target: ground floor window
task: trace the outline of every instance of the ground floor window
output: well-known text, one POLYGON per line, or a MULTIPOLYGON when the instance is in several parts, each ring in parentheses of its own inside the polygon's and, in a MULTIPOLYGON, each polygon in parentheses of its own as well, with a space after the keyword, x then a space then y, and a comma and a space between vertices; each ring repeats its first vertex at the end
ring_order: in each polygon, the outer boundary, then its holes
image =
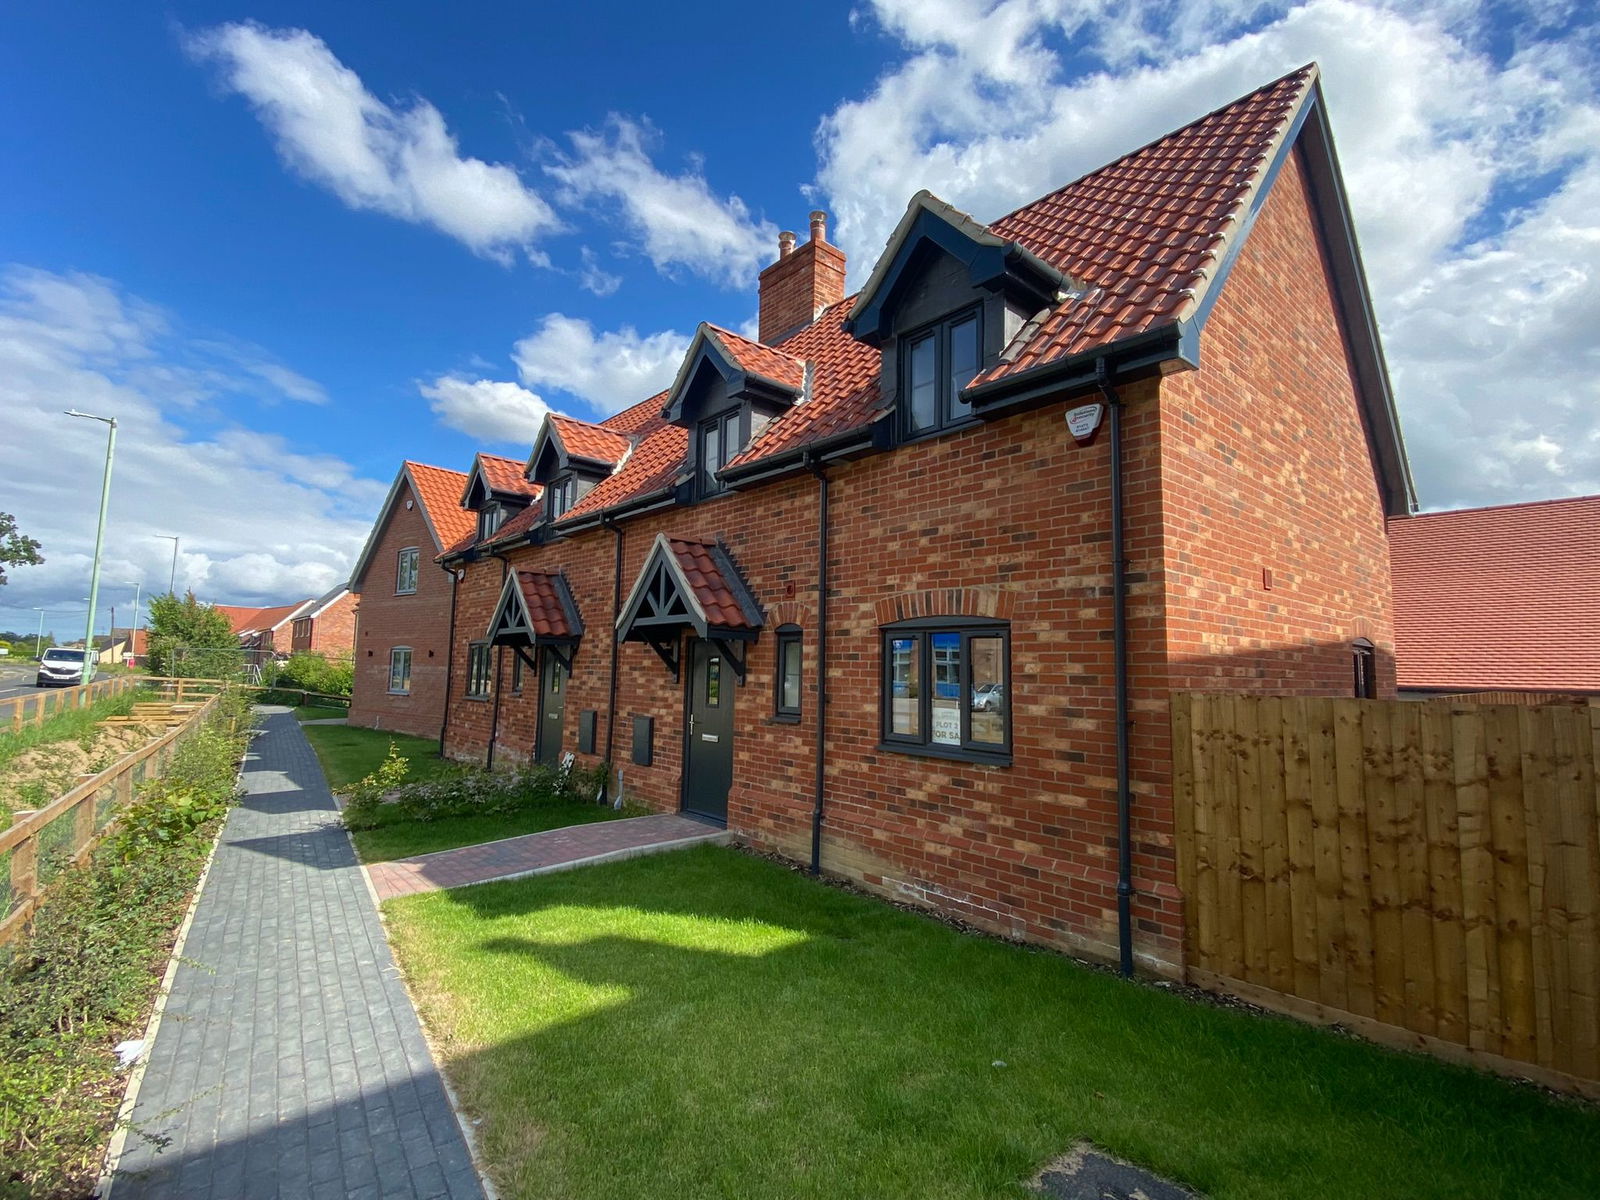
POLYGON ((882 628, 882 737, 884 748, 951 757, 1009 761, 1011 746, 1009 655, 1009 626, 1005 621, 941 619, 900 623, 882 628))
POLYGON ((523 689, 523 680, 524 662, 522 654, 512 651, 511 692, 520 696, 523 689))
POLYGON ((410 648, 399 647, 391 649, 389 675, 389 692, 397 694, 408 694, 411 687, 412 651, 410 648))
POLYGON ((1372 642, 1364 638, 1358 638, 1352 645, 1352 660, 1354 680, 1354 697, 1359 698, 1375 699, 1377 695, 1377 677, 1375 647, 1372 642))
POLYGON ((492 653, 490 645, 486 643, 473 643, 469 649, 467 695, 472 698, 485 698, 490 694, 492 653))
POLYGON ((802 632, 797 626, 786 625, 777 630, 776 647, 776 682, 775 715, 781 718, 799 718, 801 711, 802 648, 802 632))

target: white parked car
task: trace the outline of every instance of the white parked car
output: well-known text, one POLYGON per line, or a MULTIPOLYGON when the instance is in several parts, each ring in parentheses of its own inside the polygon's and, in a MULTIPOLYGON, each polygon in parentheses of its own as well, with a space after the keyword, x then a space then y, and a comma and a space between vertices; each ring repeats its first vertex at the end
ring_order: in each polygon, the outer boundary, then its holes
MULTIPOLYGON (((37 673, 36 686, 74 686, 84 682, 84 649, 53 647, 45 651, 37 673)), ((89 680, 94 678, 94 667, 98 660, 98 652, 89 651, 89 680)))

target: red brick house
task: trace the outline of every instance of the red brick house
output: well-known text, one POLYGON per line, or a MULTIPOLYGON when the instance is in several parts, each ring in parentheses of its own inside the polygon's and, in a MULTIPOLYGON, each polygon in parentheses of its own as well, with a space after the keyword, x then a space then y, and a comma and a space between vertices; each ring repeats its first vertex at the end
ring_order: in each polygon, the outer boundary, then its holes
POLYGON ((303 600, 291 604, 263 607, 216 605, 216 609, 227 617, 242 649, 253 652, 257 658, 270 657, 277 653, 288 654, 291 640, 290 626, 295 617, 312 604, 313 600, 303 600))
POLYGON ((995 931, 1173 972, 1182 956, 1170 781, 1168 695, 1179 689, 1331 694, 1394 689, 1386 519, 1411 510, 1411 483, 1314 67, 1304 68, 986 226, 923 192, 914 198, 861 293, 844 296, 845 263, 816 212, 808 242, 786 233, 760 284, 760 343, 702 324, 671 387, 597 426, 553 415, 538 432, 524 474, 544 495, 508 518, 480 466, 465 495, 480 524, 441 558, 456 573, 444 752, 488 764, 575 753, 583 764, 610 760, 628 799, 725 823, 744 840, 995 931))
POLYGON ((1394 598, 1395 650, 1399 688, 1410 694, 1495 691, 1600 695, 1600 495, 1425 514, 1391 520, 1388 529, 1394 598))
POLYGON ((527 505, 539 493, 524 479, 519 461, 479 454, 469 475, 408 460, 402 465, 352 573, 348 591, 359 606, 355 632, 355 664, 350 724, 438 738, 444 715, 454 593, 454 575, 436 568, 435 558, 464 539, 495 532, 499 522, 527 505))
POLYGON ((315 653, 330 658, 350 658, 353 652, 357 607, 356 598, 346 584, 340 584, 304 607, 291 619, 290 653, 315 653))

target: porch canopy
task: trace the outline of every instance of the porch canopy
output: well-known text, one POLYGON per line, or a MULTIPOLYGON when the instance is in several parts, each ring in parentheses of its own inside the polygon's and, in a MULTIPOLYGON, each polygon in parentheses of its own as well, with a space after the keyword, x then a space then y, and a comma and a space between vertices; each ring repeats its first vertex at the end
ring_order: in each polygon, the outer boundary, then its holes
POLYGON ((529 652, 539 646, 549 647, 570 673, 572 652, 583 636, 583 624, 569 586, 562 574, 528 571, 515 571, 508 575, 485 636, 491 644, 512 647, 530 668, 535 667, 529 652))
POLYGON ((618 640, 643 642, 652 648, 677 678, 680 670, 681 633, 686 629, 720 647, 742 683, 746 673, 745 645, 757 639, 764 619, 759 605, 724 545, 673 538, 658 534, 616 622, 618 640))

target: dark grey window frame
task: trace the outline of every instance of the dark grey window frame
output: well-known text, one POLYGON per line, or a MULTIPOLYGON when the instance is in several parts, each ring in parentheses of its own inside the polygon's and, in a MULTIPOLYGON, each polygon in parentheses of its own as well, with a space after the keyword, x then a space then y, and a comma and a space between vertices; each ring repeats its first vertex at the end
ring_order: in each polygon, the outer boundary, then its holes
POLYGON ((509 692, 514 695, 521 695, 523 691, 523 684, 524 662, 521 654, 516 653, 514 649, 511 655, 512 666, 509 692))
POLYGON ((879 627, 880 671, 880 750, 1008 767, 1013 759, 1011 640, 1011 622, 990 618, 956 616, 901 621, 879 627), (972 692, 970 640, 974 637, 1000 637, 1004 697, 1004 745, 972 742, 970 734, 971 700, 972 692), (938 633, 960 634, 961 651, 958 684, 962 733, 960 746, 932 742, 933 657, 932 636, 938 633), (918 698, 919 730, 917 736, 893 732, 893 667, 891 641, 910 638, 919 640, 926 681, 918 698))
POLYGON ((980 373, 985 362, 984 345, 984 305, 980 303, 964 307, 936 321, 923 325, 898 336, 896 345, 898 428, 902 442, 910 442, 938 436, 979 423, 979 418, 971 412, 956 415, 951 411, 950 330, 970 320, 974 322, 977 356, 976 368, 980 373), (929 427, 919 428, 913 426, 911 358, 914 348, 931 337, 935 345, 934 383, 936 402, 935 422, 929 427))
POLYGON ((420 575, 420 547, 402 547, 397 551, 395 595, 411 595, 416 593, 420 575), (408 554, 411 562, 410 574, 411 580, 409 588, 401 585, 406 573, 405 568, 408 554))
POLYGON ((414 653, 412 648, 408 646, 391 647, 389 659, 389 675, 387 693, 393 695, 409 695, 411 691, 411 676, 414 663, 414 653), (394 683, 396 657, 399 653, 406 655, 405 684, 404 688, 395 688, 394 683))
POLYGON ((1376 651, 1374 644, 1366 638, 1358 638, 1351 645, 1353 676, 1353 693, 1355 698, 1376 699, 1378 694, 1376 651))
POLYGON ((570 471, 558 475, 550 480, 545 486, 544 499, 544 515, 546 520, 552 522, 560 519, 576 505, 577 477, 570 471))
POLYGON ((802 696, 804 685, 803 652, 803 632, 799 626, 785 623, 776 630, 775 643, 774 700, 774 717, 778 722, 797 723, 802 717, 801 697, 797 696, 795 705, 789 706, 784 704, 785 653, 791 646, 800 659, 797 672, 802 696))
POLYGON ((476 641, 469 644, 466 663, 467 669, 466 698, 476 700, 488 700, 492 694, 493 676, 493 647, 488 641, 476 641))
POLYGON ((735 406, 700 420, 696 426, 696 459, 698 466, 696 486, 699 496, 706 497, 721 495, 727 487, 714 473, 742 451, 743 408, 735 406), (706 452, 707 437, 714 430, 718 433, 720 444, 720 460, 715 468, 710 466, 706 452), (735 448, 730 452, 730 444, 735 448))
POLYGON ((493 536, 497 532, 507 519, 508 513, 504 505, 494 501, 490 501, 479 511, 478 524, 478 537, 480 541, 493 536))

